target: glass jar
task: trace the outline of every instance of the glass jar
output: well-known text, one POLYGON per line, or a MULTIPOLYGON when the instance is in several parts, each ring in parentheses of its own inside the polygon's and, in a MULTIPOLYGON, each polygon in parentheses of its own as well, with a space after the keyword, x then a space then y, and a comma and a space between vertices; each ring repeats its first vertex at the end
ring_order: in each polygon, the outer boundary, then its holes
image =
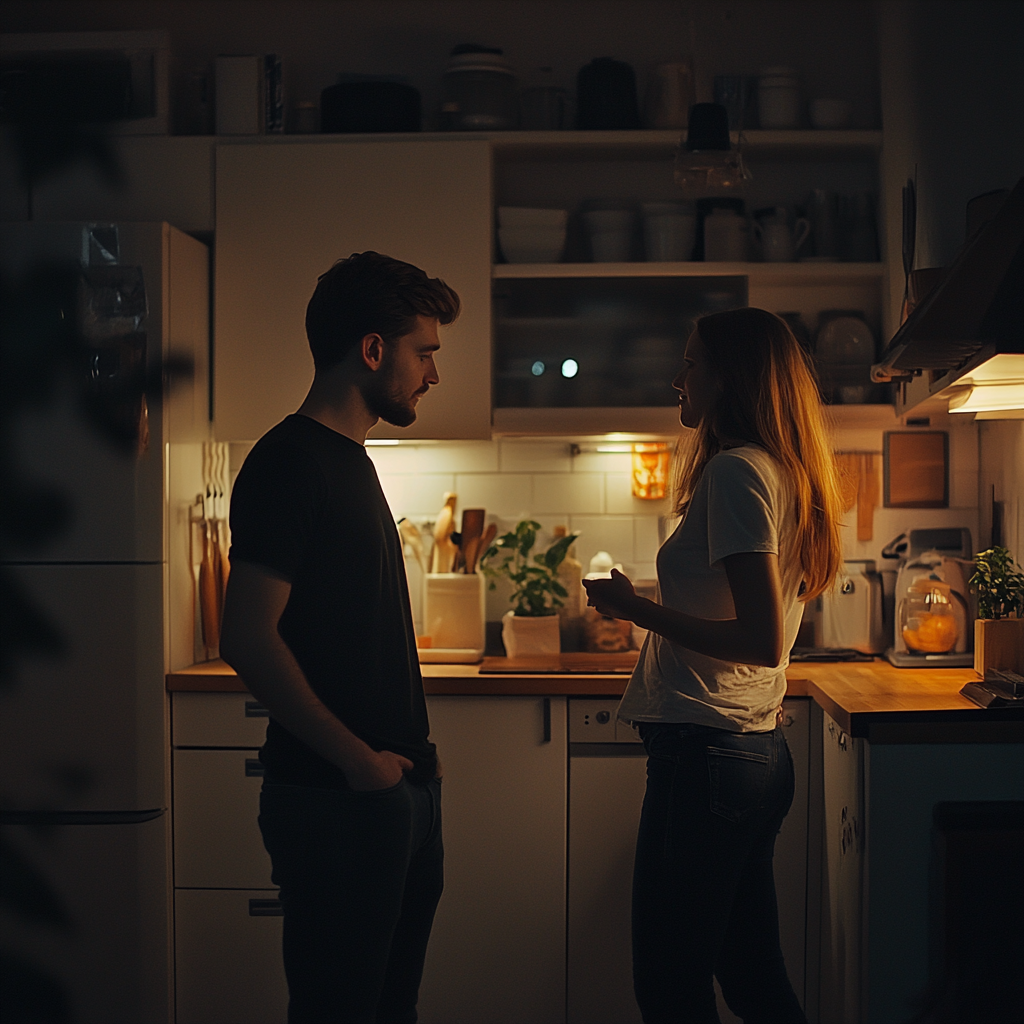
POLYGON ((514 129, 518 122, 518 97, 516 79, 512 68, 503 57, 501 50, 481 47, 466 44, 455 47, 445 69, 442 81, 442 99, 440 115, 440 128, 445 131, 476 130, 481 131, 514 129))
POLYGON ((789 68, 775 67, 766 69, 758 78, 758 106, 759 126, 763 129, 791 129, 800 127, 801 118, 800 91, 800 83, 795 71, 789 68))
POLYGON ((954 649, 959 638, 958 628, 952 605, 950 586, 932 575, 917 577, 901 601, 898 612, 901 634, 907 648, 911 653, 930 654, 943 654, 954 649))

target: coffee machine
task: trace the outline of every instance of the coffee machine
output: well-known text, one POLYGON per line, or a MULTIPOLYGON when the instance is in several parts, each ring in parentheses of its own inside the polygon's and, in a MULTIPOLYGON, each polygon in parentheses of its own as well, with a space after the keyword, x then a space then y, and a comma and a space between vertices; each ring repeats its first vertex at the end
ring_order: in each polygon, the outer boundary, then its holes
POLYGON ((899 560, 893 604, 893 644, 884 654, 895 667, 969 667, 973 665, 973 619, 968 582, 973 566, 973 550, 970 530, 966 528, 914 529, 898 536, 883 549, 882 558, 899 560))

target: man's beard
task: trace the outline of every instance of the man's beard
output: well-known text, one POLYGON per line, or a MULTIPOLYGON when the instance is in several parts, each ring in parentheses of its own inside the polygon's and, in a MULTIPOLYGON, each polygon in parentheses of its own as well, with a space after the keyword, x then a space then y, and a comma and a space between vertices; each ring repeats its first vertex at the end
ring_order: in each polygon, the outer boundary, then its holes
POLYGON ((368 386, 364 393, 364 399, 370 412, 386 422, 398 427, 407 427, 416 420, 417 412, 412 400, 401 392, 395 378, 390 361, 386 359, 378 372, 371 378, 368 386))

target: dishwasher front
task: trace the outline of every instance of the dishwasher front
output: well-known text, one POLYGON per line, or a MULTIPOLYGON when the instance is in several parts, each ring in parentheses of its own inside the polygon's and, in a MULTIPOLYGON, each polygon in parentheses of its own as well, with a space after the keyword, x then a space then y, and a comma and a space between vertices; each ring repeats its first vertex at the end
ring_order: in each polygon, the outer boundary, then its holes
MULTIPOLYGON (((635 842, 646 782, 646 754, 635 730, 614 717, 618 702, 612 699, 569 699, 569 801, 567 919, 567 1024, 640 1024, 641 1016, 633 995, 630 930, 631 884, 635 842)), ((804 1003, 809 738, 810 726, 809 701, 800 697, 784 701, 784 727, 794 762, 797 795, 777 841, 774 868, 779 903, 780 935, 789 977, 799 998, 804 1003)), ((719 1015, 724 1024, 738 1021, 719 996, 719 1015)))

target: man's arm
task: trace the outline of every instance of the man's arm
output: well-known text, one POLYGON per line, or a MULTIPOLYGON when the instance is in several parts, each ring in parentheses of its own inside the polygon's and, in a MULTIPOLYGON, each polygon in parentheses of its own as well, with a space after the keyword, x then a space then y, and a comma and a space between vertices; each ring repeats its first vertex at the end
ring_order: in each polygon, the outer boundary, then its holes
POLYGON ((278 624, 290 596, 291 585, 255 564, 235 560, 232 564, 226 595, 220 645, 221 657, 234 668, 249 690, 287 730, 327 760, 341 769, 352 790, 365 791, 386 788, 397 784, 405 771, 415 767, 409 759, 390 751, 374 751, 342 723, 314 693, 297 662, 278 632, 278 624))
POLYGON ((732 594, 736 618, 727 620, 710 620, 691 616, 640 597, 626 577, 613 569, 613 579, 583 580, 588 593, 588 603, 604 614, 631 621, 693 651, 710 657, 752 665, 772 667, 781 661, 784 636, 781 581, 777 554, 752 552, 726 556, 723 561, 732 594))

